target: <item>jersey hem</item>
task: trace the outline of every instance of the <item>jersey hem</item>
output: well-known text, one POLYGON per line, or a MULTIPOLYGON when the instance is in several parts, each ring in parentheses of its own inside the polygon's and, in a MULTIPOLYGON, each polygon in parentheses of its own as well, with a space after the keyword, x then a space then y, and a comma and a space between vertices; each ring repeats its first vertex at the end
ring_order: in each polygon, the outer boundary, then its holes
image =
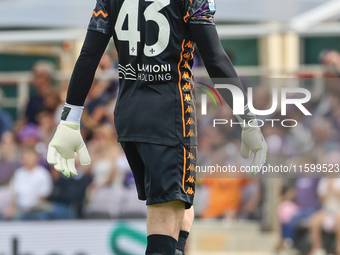
POLYGON ((118 138, 118 142, 139 142, 155 144, 161 145, 172 146, 176 146, 181 143, 180 141, 176 139, 162 138, 149 137, 131 136, 119 136, 118 138))
POLYGON ((176 146, 180 144, 182 144, 184 146, 198 146, 198 143, 197 138, 191 139, 189 141, 185 139, 185 140, 174 139, 166 138, 145 137, 137 136, 118 136, 118 143, 123 142, 138 142, 155 144, 159 145, 172 146, 176 146))

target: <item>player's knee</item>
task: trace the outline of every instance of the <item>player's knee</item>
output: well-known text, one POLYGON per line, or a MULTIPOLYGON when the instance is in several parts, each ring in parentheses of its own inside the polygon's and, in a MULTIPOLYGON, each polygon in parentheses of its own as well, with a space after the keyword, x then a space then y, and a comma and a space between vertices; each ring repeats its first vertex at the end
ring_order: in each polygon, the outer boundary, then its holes
POLYGON ((185 210, 184 216, 183 219, 181 226, 181 230, 188 231, 186 232, 190 232, 191 227, 194 220, 194 210, 193 206, 189 209, 185 210))

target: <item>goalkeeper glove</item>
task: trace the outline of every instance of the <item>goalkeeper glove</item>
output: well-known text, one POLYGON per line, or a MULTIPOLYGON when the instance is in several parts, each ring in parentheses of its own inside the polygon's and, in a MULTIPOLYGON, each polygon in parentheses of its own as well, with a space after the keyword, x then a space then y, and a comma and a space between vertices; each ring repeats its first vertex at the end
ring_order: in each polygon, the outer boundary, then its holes
POLYGON ((74 152, 77 152, 81 165, 86 166, 90 164, 91 160, 87 149, 80 132, 80 120, 83 109, 83 107, 73 106, 66 104, 63 111, 61 119, 62 119, 61 123, 58 126, 55 134, 50 143, 48 147, 47 158, 48 164, 54 165, 55 171, 62 172, 65 176, 70 177, 70 175, 74 176, 78 175, 75 166, 74 152))
POLYGON ((250 166, 252 171, 257 170, 251 174, 254 175, 259 172, 266 161, 268 147, 266 142, 259 127, 256 126, 257 122, 254 115, 251 113, 249 111, 247 115, 240 116, 236 116, 239 121, 242 121, 246 124, 242 128, 241 141, 242 139, 241 149, 240 153, 243 158, 248 159, 253 151, 254 157, 250 166), (253 127, 249 125, 249 122, 252 122, 253 127), (248 125, 244 122, 248 119, 248 125))

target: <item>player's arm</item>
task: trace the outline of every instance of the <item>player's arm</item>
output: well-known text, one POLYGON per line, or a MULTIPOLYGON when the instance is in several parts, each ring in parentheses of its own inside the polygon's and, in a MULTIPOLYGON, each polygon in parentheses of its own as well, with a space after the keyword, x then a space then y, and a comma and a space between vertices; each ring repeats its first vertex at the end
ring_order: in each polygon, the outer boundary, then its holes
MULTIPOLYGON (((207 70, 214 83, 216 82, 216 79, 226 79, 241 90, 246 100, 245 92, 236 72, 229 58, 222 47, 215 25, 214 19, 214 15, 216 11, 215 0, 198 0, 194 1, 190 0, 182 0, 184 7, 183 19, 187 24, 195 42, 199 50, 207 70)), ((233 98, 231 92, 225 89, 219 91, 221 95, 229 106, 233 108, 233 98)), ((245 106, 247 103, 245 99, 245 106)))
MULTIPOLYGON (((215 25, 211 24, 189 23, 189 28, 195 42, 198 48, 207 70, 209 75, 212 80, 222 78, 226 79, 241 90, 245 98, 247 98, 243 87, 235 70, 231 61, 226 53, 223 48, 220 41, 215 25)), ((225 89, 218 89, 219 92, 226 102, 232 109, 233 106, 233 99, 232 95, 230 91, 225 89)), ((247 104, 245 99, 245 105, 247 104)))
MULTIPOLYGON (((214 0, 199 0, 192 2, 184 0, 186 7, 185 23, 188 23, 189 29, 198 48, 210 77, 212 78, 213 82, 217 79, 226 79, 226 82, 230 83, 238 87, 242 92, 245 99, 246 97, 243 87, 233 66, 229 58, 222 47, 215 25, 213 18, 215 11, 214 0)), ((259 128, 246 125, 241 127, 243 129, 241 137, 242 141, 241 152, 242 157, 246 158, 250 157, 251 151, 255 154, 251 165, 257 168, 255 173, 259 171, 264 163, 265 163, 267 151, 267 145, 259 128)), ((246 100, 245 101, 245 114, 236 116, 240 122, 245 121, 247 124, 250 119, 255 119, 255 115, 250 112, 249 111, 246 100)), ((233 107, 233 97, 230 91, 226 89, 218 89, 221 95, 231 108, 233 107)))
POLYGON ((88 30, 80 55, 77 61, 74 69, 72 74, 68 90, 66 103, 70 105, 79 106, 83 106, 88 93, 92 85, 96 70, 103 54, 110 40, 110 36, 102 33, 91 30, 88 30))
POLYGON ((95 73, 101 58, 107 46, 112 34, 106 5, 106 1, 102 0, 98 0, 90 22, 88 31, 79 57, 74 68, 67 94, 67 99, 61 117, 61 121, 53 138, 48 147, 47 160, 49 164, 53 165, 56 170, 63 173, 66 177, 78 175, 75 166, 74 152, 77 152, 81 164, 85 166, 91 163, 90 157, 80 132, 80 120, 82 115, 84 103, 93 82, 95 73))

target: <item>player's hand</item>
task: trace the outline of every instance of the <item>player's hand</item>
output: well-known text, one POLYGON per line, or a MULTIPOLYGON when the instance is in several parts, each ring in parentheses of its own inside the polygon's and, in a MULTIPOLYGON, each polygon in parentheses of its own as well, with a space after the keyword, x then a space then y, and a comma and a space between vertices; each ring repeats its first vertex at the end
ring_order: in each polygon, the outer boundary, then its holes
POLYGON ((252 175, 254 175, 261 170, 262 166, 265 164, 267 153, 268 146, 264 138, 260 129, 261 128, 246 126, 248 127, 244 127, 241 136, 242 141, 241 150, 241 156, 246 159, 248 159, 252 151, 254 154, 254 158, 251 164, 251 169, 257 171, 252 173, 252 175))
POLYGON ((74 176, 78 175, 75 165, 74 153, 75 151, 78 155, 81 165, 86 166, 92 162, 87 149, 80 132, 80 124, 70 123, 64 122, 59 124, 57 128, 56 132, 50 143, 48 147, 47 160, 49 164, 54 165, 55 170, 63 173, 65 176, 70 177, 70 175, 74 176))

